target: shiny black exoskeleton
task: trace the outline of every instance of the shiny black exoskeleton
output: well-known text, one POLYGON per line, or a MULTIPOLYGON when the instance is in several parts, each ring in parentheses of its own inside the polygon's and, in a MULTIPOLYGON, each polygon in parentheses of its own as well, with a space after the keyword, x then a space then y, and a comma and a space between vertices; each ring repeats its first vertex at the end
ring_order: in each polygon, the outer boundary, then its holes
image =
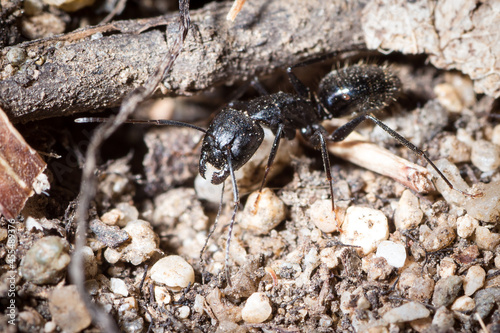
POLYGON ((333 71, 324 77, 320 83, 317 95, 310 92, 295 76, 289 67, 288 74, 298 94, 280 92, 255 98, 247 102, 239 102, 236 107, 225 107, 212 121, 204 138, 199 166, 200 174, 205 178, 208 163, 218 170, 211 175, 212 184, 220 184, 231 174, 231 166, 234 172, 246 163, 260 146, 264 136, 262 125, 270 128, 276 137, 268 162, 268 169, 271 165, 281 138, 293 139, 297 131, 316 148, 321 149, 326 171, 330 180, 326 147, 326 141, 341 141, 364 119, 369 112, 378 110, 393 100, 399 92, 401 84, 398 78, 387 69, 372 65, 357 65, 333 71), (329 136, 320 124, 321 121, 348 115, 358 115, 358 121, 348 123, 329 136))
MULTIPOLYGON (((264 135, 263 126, 270 128, 275 137, 269 157, 261 187, 262 189, 282 138, 293 139, 298 131, 312 146, 320 150, 329 183, 333 210, 334 209, 333 186, 326 143, 330 141, 336 142, 344 140, 362 121, 369 120, 379 126, 401 143, 425 159, 437 172, 450 188, 455 188, 427 156, 424 152, 376 118, 372 113, 384 107, 397 97, 401 88, 401 81, 387 68, 371 65, 357 65, 332 71, 321 80, 317 93, 312 93, 294 74, 291 67, 286 70, 297 94, 280 92, 271 94, 264 93, 263 88, 257 85, 263 95, 246 102, 235 102, 224 108, 212 121, 207 130, 190 124, 168 120, 148 120, 144 121, 130 120, 126 122, 189 127, 205 133, 202 145, 199 166, 199 171, 203 178, 209 178, 213 184, 221 184, 230 176, 233 186, 234 207, 229 229, 229 234, 226 246, 226 274, 229 257, 228 249, 239 201, 239 195, 234 172, 241 167, 252 157, 263 141, 264 135), (320 125, 321 121, 344 116, 352 116, 351 120, 330 134, 320 125), (214 173, 207 174, 208 169, 214 173)), ((77 122, 102 122, 108 120, 101 118, 80 118, 77 122)))

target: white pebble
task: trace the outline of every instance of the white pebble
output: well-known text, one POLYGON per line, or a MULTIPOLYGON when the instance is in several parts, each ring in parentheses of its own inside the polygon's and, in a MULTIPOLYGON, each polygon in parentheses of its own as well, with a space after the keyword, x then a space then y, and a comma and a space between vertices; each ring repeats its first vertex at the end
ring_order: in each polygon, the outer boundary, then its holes
POLYGON ((462 311, 464 312, 469 311, 474 309, 475 305, 475 300, 470 297, 465 295, 460 297, 455 300, 451 307, 451 310, 458 311, 462 311))
POLYGON ((387 322, 392 323, 398 323, 412 321, 417 319, 426 318, 430 316, 430 311, 423 305, 419 303, 415 302, 409 302, 399 307, 391 309, 383 315, 383 319, 387 322))
POLYGON ((464 215, 457 218, 457 234, 462 238, 467 238, 471 236, 473 236, 472 235, 479 224, 478 220, 474 218, 467 214, 464 215))
POLYGON ((448 83, 442 83, 434 86, 434 92, 436 95, 437 99, 442 106, 451 112, 460 112, 464 107, 457 90, 452 84, 448 83))
POLYGON ((496 233, 492 233, 489 229, 485 227, 480 226, 476 228, 475 233, 473 239, 474 241, 481 250, 486 250, 493 251, 498 244, 500 244, 500 234, 496 233))
POLYGON ((151 279, 157 283, 162 284, 175 291, 181 290, 194 282, 195 275, 192 266, 181 257, 176 255, 172 255, 163 258, 156 262, 151 269, 151 279))
POLYGON ((382 241, 387 239, 389 235, 389 231, 387 219, 385 215, 381 211, 369 208, 356 206, 350 206, 347 210, 344 222, 342 226, 341 241, 344 244, 360 246, 362 249, 365 255, 375 250, 377 245, 382 241))
POLYGON ((488 141, 484 140, 477 140, 472 146, 471 159, 472 163, 479 169, 484 172, 495 171, 500 165, 500 148, 494 144, 488 141))
POLYGON ((122 259, 134 265, 138 265, 147 260, 156 252, 159 241, 158 237, 152 228, 149 222, 142 220, 136 220, 134 221, 130 221, 124 229, 131 237, 131 242, 126 245, 121 252, 122 252, 122 259))
POLYGON ((336 215, 334 211, 332 211, 332 204, 331 200, 325 200, 318 200, 313 203, 309 209, 309 215, 311 220, 318 229, 326 233, 330 233, 338 231, 338 225, 336 219, 336 215))
POLYGON ((285 205, 273 191, 268 188, 264 188, 260 194, 260 196, 257 206, 256 201, 259 196, 259 191, 252 192, 249 197, 245 206, 242 217, 240 221, 240 226, 245 229, 250 230, 257 234, 266 234, 279 225, 279 223, 285 219, 286 215, 286 210, 285 205))
POLYGON ((497 221, 498 216, 500 216, 500 181, 496 180, 486 184, 482 183, 476 184, 477 189, 482 195, 475 198, 467 198, 464 207, 469 215, 479 220, 493 223, 497 221))
POLYGON ((459 140, 456 136, 452 135, 446 135, 441 142, 439 154, 445 158, 447 158, 450 162, 454 163, 469 162, 471 154, 471 150, 469 146, 465 143, 459 140))
POLYGON ((486 274, 483 268, 478 265, 476 265, 469 268, 463 282, 464 294, 467 296, 471 296, 479 289, 483 286, 485 280, 486 274))
POLYGON ((446 225, 439 225, 432 231, 428 226, 424 224, 419 227, 420 234, 419 235, 419 239, 421 243, 425 250, 432 252, 442 249, 450 245, 454 241, 456 237, 455 233, 454 228, 446 225))
POLYGON ((118 251, 114 249, 110 248, 107 248, 104 252, 104 257, 108 263, 113 264, 117 263, 121 258, 122 254, 118 251))
POLYGON ((116 278, 110 278, 110 290, 114 293, 127 297, 129 293, 127 287, 125 283, 122 279, 116 278))
POLYGON ((443 279, 450 276, 455 275, 455 272, 457 268, 457 266, 455 262, 452 258, 448 257, 444 257, 440 262, 438 268, 438 272, 439 276, 443 279))
POLYGON ((85 276, 88 279, 93 277, 97 274, 98 270, 98 266, 96 258, 91 248, 85 245, 82 249, 82 255, 84 264, 84 268, 85 276))
POLYGON ((242 319, 249 323, 261 323, 267 320, 270 316, 272 312, 272 309, 269 298, 264 293, 260 292, 256 292, 251 295, 247 300, 245 305, 242 311, 242 319))
POLYGON ((190 308, 187 306, 182 306, 177 309, 178 318, 181 319, 187 319, 189 317, 190 313, 190 308))
POLYGON ((406 250, 404 245, 400 244, 390 241, 382 241, 377 248, 376 256, 385 258, 388 264, 394 267, 398 268, 403 267, 406 260, 406 250))
POLYGON ((417 197, 409 190, 405 190, 402 195, 398 203, 398 207, 396 209, 394 217, 394 221, 395 225, 398 230, 404 230, 414 228, 419 225, 422 220, 423 216, 423 212, 419 207, 419 201, 417 197))
POLYGON ((323 264, 326 265, 327 268, 331 269, 337 267, 339 263, 339 259, 335 252, 335 249, 331 247, 327 248, 325 248, 321 250, 320 255, 320 259, 323 264))
POLYGON ((166 288, 162 286, 156 286, 154 287, 154 291, 155 301, 160 305, 166 305, 170 303, 171 302, 171 298, 170 294, 166 288))
POLYGON ((492 135, 492 139, 491 140, 495 145, 500 146, 500 124, 499 124, 494 127, 492 135))

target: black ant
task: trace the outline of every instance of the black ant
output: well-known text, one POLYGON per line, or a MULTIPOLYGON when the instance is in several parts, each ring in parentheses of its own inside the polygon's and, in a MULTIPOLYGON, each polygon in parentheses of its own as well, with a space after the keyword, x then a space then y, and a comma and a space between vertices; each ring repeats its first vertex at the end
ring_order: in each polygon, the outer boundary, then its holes
MULTIPOLYGON (((338 142, 343 140, 363 121, 370 120, 416 154, 424 158, 446 183, 451 188, 465 195, 470 195, 455 188, 424 152, 371 114, 383 108, 396 99, 401 90, 401 80, 386 67, 364 64, 351 66, 331 71, 320 82, 317 93, 313 93, 293 73, 292 69, 311 62, 306 62, 287 68, 288 76, 297 94, 281 92, 269 94, 258 84, 254 85, 263 95, 245 102, 234 102, 223 108, 214 118, 206 130, 191 124, 169 120, 128 120, 127 123, 137 123, 188 127, 204 133, 199 164, 199 172, 204 179, 209 176, 212 184, 222 184, 229 176, 232 182, 234 207, 229 227, 225 258, 225 271, 230 285, 228 270, 230 240, 239 203, 239 194, 234 173, 252 157, 261 144, 264 138, 263 126, 269 127, 275 136, 269 156, 260 190, 262 190, 282 138, 293 139, 299 129, 303 138, 315 148, 320 150, 329 185, 333 212, 335 208, 333 190, 333 184, 327 147, 327 141, 338 142), (330 119, 353 115, 354 118, 335 130, 332 134, 328 134, 320 122, 330 119), (217 171, 207 175, 208 166, 217 171)), ((108 118, 79 118, 74 121, 81 123, 90 122, 107 122, 108 118)), ((206 241, 213 232, 213 227, 206 241)))

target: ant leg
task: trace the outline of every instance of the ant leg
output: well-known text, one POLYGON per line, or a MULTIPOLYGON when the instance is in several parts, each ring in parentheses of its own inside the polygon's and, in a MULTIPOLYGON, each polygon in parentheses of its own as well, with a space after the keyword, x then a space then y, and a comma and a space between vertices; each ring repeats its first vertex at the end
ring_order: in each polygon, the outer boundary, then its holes
POLYGON ((330 161, 327 149, 326 142, 328 138, 326 136, 322 127, 316 131, 316 134, 319 138, 320 145, 321 149, 321 153, 323 161, 323 164, 329 185, 331 196, 332 210, 335 214, 336 223, 339 230, 340 230, 340 226, 337 217, 335 205, 334 200, 333 179, 331 174, 331 170, 330 161))
POLYGON ((254 212, 256 212, 258 207, 259 200, 269 172, 272 165, 276 156, 277 151, 278 149, 282 134, 284 126, 284 125, 280 124, 277 129, 275 137, 269 156, 264 175, 261 184, 258 195, 254 204, 254 212))
POLYGON ((230 171, 231 179, 233 187, 233 197, 234 207, 233 212, 229 226, 228 237, 226 244, 225 263, 225 270, 226 278, 230 287, 233 287, 230 279, 229 268, 229 250, 232 233, 235 221, 235 217, 238 209, 239 201, 239 195, 235 176, 234 171, 231 160, 231 151, 229 146, 227 149, 227 156, 228 166, 230 171))
MULTIPOLYGON (((222 182, 222 188, 220 202, 217 214, 213 225, 208 234, 204 244, 201 251, 200 252, 200 261, 204 270, 205 270, 205 266, 204 264, 205 260, 203 259, 203 255, 207 247, 209 239, 210 239, 214 232, 217 226, 221 212, 223 203, 224 188, 225 188, 224 184, 226 183, 222 182)), ((203 273, 201 277, 204 277, 203 273)), ((204 285, 204 280, 203 283, 204 285)))
POLYGON ((466 196, 475 197, 479 195, 470 194, 463 191, 459 189, 454 187, 451 183, 439 169, 430 159, 425 153, 425 152, 420 149, 398 133, 390 128, 381 121, 375 117, 371 115, 366 115, 366 117, 380 127, 398 141, 419 156, 423 157, 439 175, 443 179, 450 189, 454 190, 466 196))
POLYGON ((469 194, 459 189, 455 188, 442 172, 437 167, 430 159, 425 153, 425 152, 413 144, 394 130, 390 128, 381 121, 372 115, 368 114, 364 114, 360 116, 353 119, 344 125, 335 130, 328 139, 334 142, 338 142, 343 140, 362 122, 368 119, 372 121, 376 125, 380 127, 395 139, 409 149, 415 153, 415 154, 424 158, 445 182, 449 187, 449 188, 469 197, 473 197, 478 195, 469 194))

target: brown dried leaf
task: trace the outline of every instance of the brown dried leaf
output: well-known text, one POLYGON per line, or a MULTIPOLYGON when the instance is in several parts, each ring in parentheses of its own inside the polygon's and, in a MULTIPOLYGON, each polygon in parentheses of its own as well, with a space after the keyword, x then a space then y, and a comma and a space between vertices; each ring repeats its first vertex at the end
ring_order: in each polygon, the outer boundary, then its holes
POLYGON ((0 213, 9 219, 16 217, 24 206, 27 199, 36 192, 38 194, 48 189, 49 185, 47 178, 43 173, 46 167, 46 163, 42 159, 35 150, 30 147, 16 129, 12 125, 3 110, 0 108, 0 213))

